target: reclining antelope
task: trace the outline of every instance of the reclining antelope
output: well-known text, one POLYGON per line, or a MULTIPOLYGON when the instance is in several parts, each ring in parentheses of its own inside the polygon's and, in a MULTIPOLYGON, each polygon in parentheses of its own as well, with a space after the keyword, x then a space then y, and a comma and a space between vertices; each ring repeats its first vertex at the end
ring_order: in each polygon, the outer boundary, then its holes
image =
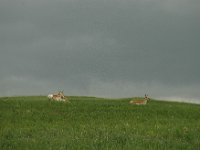
POLYGON ((144 99, 132 100, 129 102, 130 104, 139 105, 146 105, 147 103, 150 99, 146 93, 144 99))
POLYGON ((66 97, 64 95, 63 91, 59 91, 58 94, 49 94, 48 97, 49 100, 62 101, 67 101, 66 97))

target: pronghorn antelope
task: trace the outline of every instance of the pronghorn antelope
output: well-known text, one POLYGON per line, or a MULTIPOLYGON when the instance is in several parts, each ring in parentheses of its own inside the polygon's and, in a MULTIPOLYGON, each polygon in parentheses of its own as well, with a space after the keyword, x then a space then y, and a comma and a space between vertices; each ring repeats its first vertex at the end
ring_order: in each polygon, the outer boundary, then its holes
POLYGON ((49 94, 48 96, 49 100, 62 101, 66 101, 67 100, 64 95, 63 91, 59 91, 61 92, 58 92, 58 94, 49 94))
POLYGON ((148 100, 150 100, 147 94, 146 93, 144 99, 132 100, 129 102, 130 104, 141 105, 146 105, 148 100))

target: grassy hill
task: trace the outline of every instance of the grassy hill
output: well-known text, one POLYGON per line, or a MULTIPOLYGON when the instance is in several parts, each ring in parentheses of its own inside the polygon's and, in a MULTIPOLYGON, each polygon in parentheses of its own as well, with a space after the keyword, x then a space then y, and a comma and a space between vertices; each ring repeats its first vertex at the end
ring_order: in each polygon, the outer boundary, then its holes
POLYGON ((28 149, 39 150, 54 149, 52 150, 77 149, 83 150, 86 149, 97 149, 101 150, 105 149, 112 150, 122 149, 139 150, 149 149, 156 150, 181 150, 186 149, 195 150, 200 149, 200 105, 171 102, 155 101, 153 100, 143 106, 129 105, 130 98, 124 99, 106 99, 91 97, 70 97, 71 104, 60 102, 49 102, 46 97, 39 96, 41 97, 18 97, 0 98, 0 150, 21 150, 28 149))

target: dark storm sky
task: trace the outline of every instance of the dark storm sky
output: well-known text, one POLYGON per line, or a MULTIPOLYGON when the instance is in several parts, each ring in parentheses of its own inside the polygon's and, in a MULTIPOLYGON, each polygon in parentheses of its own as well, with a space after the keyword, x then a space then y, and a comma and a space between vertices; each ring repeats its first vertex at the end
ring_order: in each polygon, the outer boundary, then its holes
POLYGON ((146 92, 152 97, 156 97, 170 99, 183 99, 200 101, 200 71, 199 67, 200 63, 200 0, 168 0, 166 1, 154 0, 62 0, 0 0, 0 96, 25 95, 45 95, 50 92, 54 92, 62 89, 66 95, 81 95, 107 97, 120 97, 143 96, 146 92))

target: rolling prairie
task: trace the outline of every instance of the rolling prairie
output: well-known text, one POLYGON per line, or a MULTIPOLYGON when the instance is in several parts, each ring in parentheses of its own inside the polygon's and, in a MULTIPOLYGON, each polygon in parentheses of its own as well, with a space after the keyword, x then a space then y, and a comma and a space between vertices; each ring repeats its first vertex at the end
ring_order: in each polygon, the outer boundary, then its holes
POLYGON ((26 149, 31 150, 49 150, 53 149, 66 150, 78 149, 82 150, 87 149, 97 149, 101 150, 105 149, 110 150, 132 149, 139 150, 149 149, 156 150, 181 150, 186 149, 195 150, 200 149, 200 105, 194 104, 171 102, 167 102, 155 100, 149 101, 146 105, 140 106, 128 104, 131 98, 117 99, 111 99, 91 97, 79 97, 73 96, 69 97, 70 103, 50 101, 44 96, 24 96, 20 97, 4 97, 0 98, 0 150, 22 150, 26 149))

